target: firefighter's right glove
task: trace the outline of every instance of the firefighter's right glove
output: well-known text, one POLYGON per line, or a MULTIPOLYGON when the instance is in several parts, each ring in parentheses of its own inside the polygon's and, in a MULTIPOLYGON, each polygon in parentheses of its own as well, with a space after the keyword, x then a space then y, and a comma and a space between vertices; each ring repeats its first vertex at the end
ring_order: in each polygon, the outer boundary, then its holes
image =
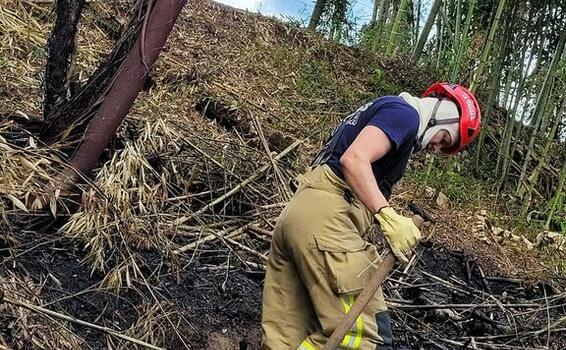
POLYGON ((383 207, 378 213, 374 214, 375 219, 378 221, 394 255, 401 261, 408 264, 413 249, 421 238, 421 234, 419 229, 415 224, 412 219, 403 216, 396 213, 394 209, 390 207, 383 207))

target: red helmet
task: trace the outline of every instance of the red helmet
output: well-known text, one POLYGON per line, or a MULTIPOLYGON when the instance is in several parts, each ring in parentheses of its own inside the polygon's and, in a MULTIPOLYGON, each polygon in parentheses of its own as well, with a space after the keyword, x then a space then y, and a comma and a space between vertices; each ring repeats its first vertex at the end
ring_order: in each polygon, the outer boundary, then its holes
POLYGON ((471 143, 479 132, 481 121, 481 113, 478 102, 472 93, 467 89, 461 85, 443 82, 444 83, 436 83, 431 86, 424 92, 423 97, 445 97, 455 102, 460 113, 460 118, 459 122, 460 128, 460 135, 457 143, 444 151, 447 153, 456 153, 471 143))

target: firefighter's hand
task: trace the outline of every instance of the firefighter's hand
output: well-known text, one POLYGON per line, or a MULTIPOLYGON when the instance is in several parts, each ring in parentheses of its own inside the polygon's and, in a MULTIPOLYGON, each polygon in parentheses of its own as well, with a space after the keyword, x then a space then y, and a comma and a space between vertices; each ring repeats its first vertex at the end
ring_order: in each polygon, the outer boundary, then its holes
POLYGON ((422 237, 419 229, 415 224, 412 219, 403 216, 396 213, 394 209, 390 207, 384 207, 376 214, 374 214, 375 219, 378 221, 394 255, 401 261, 407 264, 414 248, 422 237))

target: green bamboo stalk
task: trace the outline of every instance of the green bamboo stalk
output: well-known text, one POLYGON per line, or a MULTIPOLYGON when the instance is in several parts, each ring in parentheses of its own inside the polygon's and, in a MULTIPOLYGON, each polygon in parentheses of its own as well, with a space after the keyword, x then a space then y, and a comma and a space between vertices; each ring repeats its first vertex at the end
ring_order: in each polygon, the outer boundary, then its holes
MULTIPOLYGON (((513 118, 511 114, 509 114, 505 122, 504 129, 502 137, 502 144, 508 143, 512 136, 512 131, 514 123, 513 122, 513 118)), ((515 55, 512 56, 511 64, 507 71, 507 77, 505 85, 503 92, 503 96, 508 96, 511 87, 511 83, 514 75, 513 72, 515 57, 515 55)), ((500 167, 501 158, 501 154, 499 151, 496 163, 495 171, 495 175, 498 176, 500 167)), ((507 97, 503 97, 503 106, 507 109, 507 97)))
POLYGON ((464 27, 464 31, 457 47, 457 51, 453 63, 452 67, 452 71, 450 75, 452 81, 457 81, 461 66, 462 62, 463 52, 467 49, 469 41, 468 34, 470 30, 471 26, 471 20, 473 16, 473 11, 477 0, 470 0, 468 11, 466 17, 466 21, 464 27))
POLYGON ((420 58, 422 51, 430 33, 432 27, 438 14, 439 9, 441 4, 442 4, 442 0, 435 0, 431 8, 431 10, 428 16, 416 46, 413 52, 412 58, 415 62, 420 58))
POLYGON ((396 15, 390 34, 386 49, 386 55, 391 55, 394 51, 398 44, 400 35, 398 33, 401 27, 401 23, 403 22, 404 16, 408 2, 408 0, 401 0, 396 15))
MULTIPOLYGON (((498 55, 498 59, 495 63, 494 69, 493 69, 495 73, 492 75, 492 79, 490 84, 489 93, 486 110, 483 113, 485 117, 484 124, 489 126, 490 113, 496 97, 499 92, 500 76, 501 69, 504 53, 503 53, 506 49, 506 47, 500 48, 501 54, 498 55)), ((478 167, 480 161, 486 133, 487 133, 486 128, 481 128, 479 134, 477 147, 475 161, 476 168, 478 167)))
POLYGON ((422 2, 423 1, 419 0, 417 2, 417 8, 415 18, 414 31, 412 39, 412 45, 416 45, 419 38, 420 17, 422 10, 421 12, 422 6, 422 2))
MULTIPOLYGON (((547 163, 548 158, 548 154, 551 145, 553 141, 553 136, 556 132, 566 109, 566 98, 562 99, 561 107, 558 108, 558 112, 555 118, 550 132, 546 140, 542 153, 539 158, 539 162, 533 171, 529 179, 529 183, 526 194, 526 198, 523 202, 521 213, 523 217, 527 214, 531 202, 534 189, 537 183, 541 172, 543 168, 547 163)), ((550 115, 555 108, 551 108, 550 115)))
MULTIPOLYGON (((437 55, 436 68, 439 69, 443 50, 443 38, 442 31, 443 27, 442 16, 438 16, 437 19, 437 55)), ((439 11, 441 12, 443 11, 442 7, 439 11)))
MULTIPOLYGON (((530 53, 528 61, 525 67, 524 72, 519 83, 520 84, 511 113, 516 121, 517 120, 518 112, 518 107, 525 94, 527 99, 529 94, 526 83, 528 80, 530 71, 535 57, 538 57, 539 41, 542 35, 542 30, 537 30, 530 47, 530 53)), ((524 109, 519 120, 517 129, 509 140, 509 144, 505 145, 505 150, 498 152, 504 155, 503 161, 502 172, 497 188, 497 193, 501 189, 507 178, 511 164, 512 157, 517 147, 523 127, 526 115, 524 109)), ((530 8, 528 18, 525 29, 525 36, 528 36, 529 31, 531 31, 531 21, 534 17, 534 9, 530 8)), ((535 28, 541 28, 542 16, 538 16, 536 21, 535 28)), ((523 50, 525 55, 529 46, 527 42, 523 50)), ((525 58, 522 58, 521 62, 524 62, 525 58)), ((539 64, 535 63, 535 67, 539 64)))
POLYGON ((446 14, 444 10, 441 10, 440 13, 442 20, 445 25, 445 32, 450 40, 451 44, 452 42, 453 47, 456 47, 456 44, 454 32, 452 29, 451 23, 446 14))
POLYGON ((523 95, 523 90, 525 85, 526 79, 526 74, 528 74, 528 67, 531 65, 527 65, 527 67, 518 84, 519 84, 512 107, 509 113, 509 118, 506 123, 504 134, 503 141, 500 146, 497 159, 496 172, 495 171, 496 176, 499 172, 499 164, 502 160, 502 167, 501 165, 502 172, 501 176, 502 182, 506 178, 508 167, 509 160, 511 159, 512 153, 510 153, 511 145, 511 141, 513 137, 513 133, 514 125, 517 123, 516 118, 516 114, 519 104, 522 99, 523 95))
POLYGON ((383 3, 385 1, 383 0, 374 0, 373 5, 374 5, 372 11, 372 17, 370 22, 370 26, 374 26, 376 22, 379 5, 379 3, 383 3))
POLYGON ((461 18, 461 14, 462 0, 457 0, 456 9, 456 13, 455 32, 454 30, 455 36, 455 40, 454 45, 455 43, 455 48, 456 50, 459 46, 460 42, 460 32, 461 18))
POLYGON ((518 183, 515 194, 521 196, 522 196, 524 189, 523 184, 532 154, 534 143, 543 119, 546 115, 544 112, 554 81, 555 73, 555 68, 562 55, 566 41, 566 27, 562 31, 560 40, 548 68, 548 71, 537 99, 532 119, 534 124, 524 161, 522 165, 518 183))
POLYGON ((470 88, 473 93, 477 87, 477 84, 483 73, 483 71, 487 65, 490 54, 491 49, 494 39, 496 33, 498 28, 501 15, 505 6, 506 0, 499 0, 498 7, 493 21, 491 25, 490 29, 485 46, 482 52, 479 65, 474 74, 470 88))
POLYGON ((377 51, 381 45, 382 39, 381 41, 382 32, 386 25, 387 18, 386 14, 388 10, 389 6, 390 0, 381 0, 378 11, 378 16, 377 21, 374 25, 374 32, 373 51, 377 51))
POLYGON ((553 217, 556 210, 561 199, 564 195, 563 192, 566 182, 566 161, 563 161, 557 188, 554 196, 551 201, 551 204, 548 216, 544 226, 545 229, 548 230, 553 217))
POLYGON ((317 27, 320 22, 321 16, 326 6, 327 2, 327 0, 316 0, 315 6, 314 6, 307 29, 312 31, 316 30, 317 27))

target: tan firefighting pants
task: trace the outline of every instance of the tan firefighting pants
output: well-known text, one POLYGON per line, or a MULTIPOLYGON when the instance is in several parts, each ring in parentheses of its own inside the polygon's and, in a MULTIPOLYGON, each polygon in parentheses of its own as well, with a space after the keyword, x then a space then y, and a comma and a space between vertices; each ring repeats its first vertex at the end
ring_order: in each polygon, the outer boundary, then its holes
MULTIPOLYGON (((299 177, 299 186, 296 193, 279 218, 274 232, 263 293, 262 330, 263 350, 313 350, 322 348, 333 331, 353 304, 356 297, 367 283, 368 278, 381 261, 375 247, 359 237, 372 225, 372 214, 358 201, 344 195, 347 188, 345 182, 335 175, 328 166, 322 165, 299 177)), ((380 288, 343 340, 340 349, 391 349, 392 339, 390 321, 380 288)))

